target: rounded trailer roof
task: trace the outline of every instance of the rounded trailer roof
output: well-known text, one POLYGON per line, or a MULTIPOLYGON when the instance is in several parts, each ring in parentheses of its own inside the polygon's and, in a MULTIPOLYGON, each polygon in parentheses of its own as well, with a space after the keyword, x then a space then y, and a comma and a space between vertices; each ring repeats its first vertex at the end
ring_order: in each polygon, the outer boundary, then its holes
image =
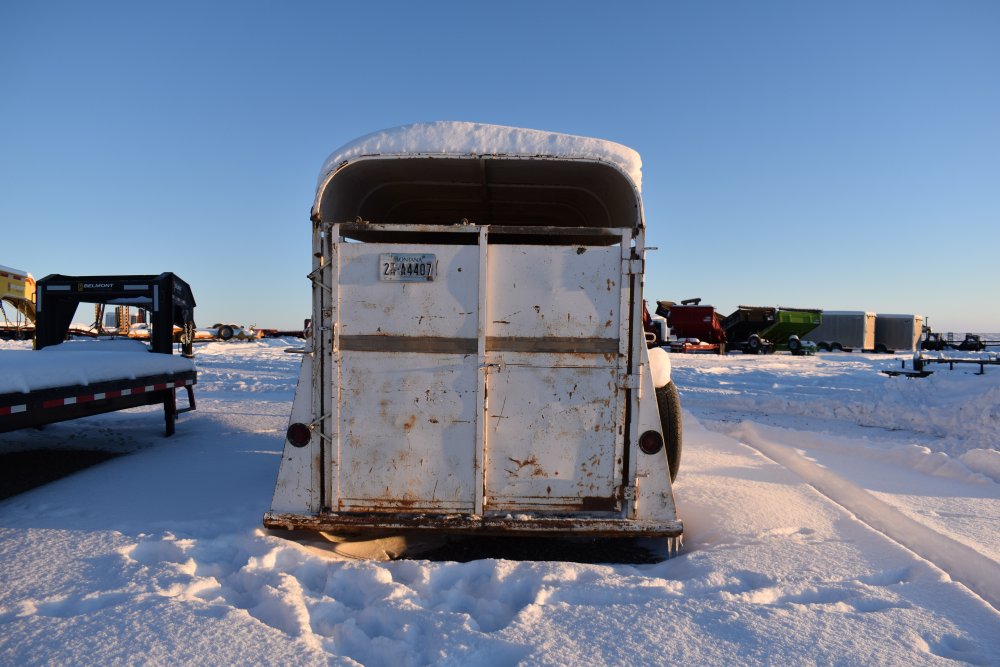
POLYGON ((643 224, 640 199, 641 161, 636 151, 609 141, 541 131, 464 122, 438 122, 409 125, 373 133, 342 146, 327 159, 320 174, 312 217, 326 222, 352 222, 358 219, 372 222, 396 224, 451 224, 466 220, 474 224, 617 228, 638 228, 643 224))

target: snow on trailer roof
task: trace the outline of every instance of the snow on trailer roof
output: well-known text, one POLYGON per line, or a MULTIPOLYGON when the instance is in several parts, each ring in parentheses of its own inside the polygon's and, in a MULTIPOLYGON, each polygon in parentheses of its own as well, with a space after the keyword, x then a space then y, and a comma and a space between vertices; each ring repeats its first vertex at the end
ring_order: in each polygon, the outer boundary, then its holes
POLYGON ((141 341, 124 340, 68 341, 38 350, 0 350, 0 358, 4 372, 0 374, 0 394, 21 393, 72 385, 89 385, 94 383, 121 379, 128 380, 154 375, 171 374, 195 370, 194 360, 182 357, 153 353, 141 341))
POLYGON ((374 132, 342 146, 325 161, 319 177, 313 214, 328 222, 352 222, 359 218, 371 222, 398 224, 421 223, 446 224, 466 220, 477 224, 623 228, 642 226, 639 192, 641 184, 641 160, 636 150, 605 140, 543 131, 477 123, 440 121, 402 126, 374 132))
POLYGON ((347 143, 332 153, 325 162, 319 176, 317 189, 321 189, 328 176, 344 163, 361 156, 386 155, 466 156, 478 155, 576 158, 610 162, 631 178, 637 190, 641 190, 641 157, 635 150, 614 142, 599 139, 539 130, 461 121, 436 121, 395 127, 374 132, 347 143))

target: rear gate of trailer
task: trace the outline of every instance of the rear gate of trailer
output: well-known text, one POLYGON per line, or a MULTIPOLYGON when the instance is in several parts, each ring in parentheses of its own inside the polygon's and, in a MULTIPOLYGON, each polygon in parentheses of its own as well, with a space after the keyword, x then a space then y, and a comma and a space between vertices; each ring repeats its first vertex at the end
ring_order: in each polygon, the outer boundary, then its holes
POLYGON ((329 280, 336 291, 318 290, 333 324, 321 349, 334 350, 323 385, 331 388, 327 447, 323 448, 328 498, 334 499, 333 512, 447 512, 480 514, 496 511, 621 511, 625 458, 629 350, 631 230, 584 230, 591 242, 573 242, 570 230, 555 228, 503 229, 484 226, 364 225, 366 243, 341 242, 355 225, 334 225, 329 236, 329 280))

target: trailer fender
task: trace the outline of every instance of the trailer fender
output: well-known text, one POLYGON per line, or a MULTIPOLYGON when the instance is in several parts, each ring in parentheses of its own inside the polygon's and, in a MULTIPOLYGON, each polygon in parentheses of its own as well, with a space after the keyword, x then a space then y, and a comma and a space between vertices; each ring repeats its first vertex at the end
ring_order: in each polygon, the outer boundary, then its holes
MULTIPOLYGON (((272 511, 299 514, 316 513, 320 510, 321 498, 320 490, 321 450, 321 438, 314 428, 309 441, 305 446, 295 446, 286 436, 271 505, 272 511)), ((312 354, 304 354, 292 408, 289 424, 312 424, 312 413, 313 359, 312 354)))
MULTIPOLYGON (((667 458, 662 451, 647 455, 635 446, 636 466, 636 492, 635 519, 642 521, 668 521, 677 519, 667 458)), ((652 373, 642 373, 641 384, 638 433, 643 433, 649 430, 654 430, 663 434, 652 373)), ((651 350, 650 352, 661 352, 665 358, 669 355, 661 350, 651 350)), ((665 366, 669 374, 669 358, 665 366)))
POLYGON ((653 388, 660 388, 666 386, 671 380, 671 364, 669 354, 662 348, 651 348, 642 352, 647 355, 652 378, 653 388))

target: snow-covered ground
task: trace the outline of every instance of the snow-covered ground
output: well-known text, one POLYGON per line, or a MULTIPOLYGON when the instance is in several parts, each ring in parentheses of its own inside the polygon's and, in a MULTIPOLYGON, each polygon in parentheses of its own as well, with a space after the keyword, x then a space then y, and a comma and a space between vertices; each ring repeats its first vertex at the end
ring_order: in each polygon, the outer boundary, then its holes
POLYGON ((1000 367, 931 367, 936 373, 925 379, 889 378, 877 370, 899 366, 900 357, 835 353, 813 356, 672 356, 684 408, 684 455, 674 494, 686 529, 686 548, 679 557, 647 565, 482 559, 469 562, 406 560, 387 562, 336 560, 262 530, 261 515, 268 508, 300 357, 282 352, 289 341, 200 345, 197 411, 181 416, 175 436, 165 440, 157 407, 0 435, 0 448, 74 447, 132 452, 0 504, 0 664, 353 664, 380 665, 925 664, 1000 664, 1000 367))

